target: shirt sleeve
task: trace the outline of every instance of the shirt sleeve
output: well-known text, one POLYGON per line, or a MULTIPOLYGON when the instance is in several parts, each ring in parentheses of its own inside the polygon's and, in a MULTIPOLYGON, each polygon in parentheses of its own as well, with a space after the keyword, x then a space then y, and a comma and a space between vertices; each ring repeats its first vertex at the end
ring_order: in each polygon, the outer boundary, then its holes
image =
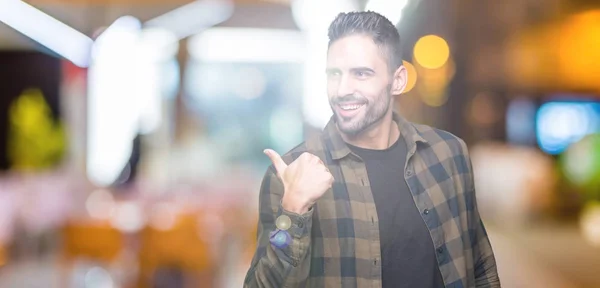
POLYGON ((492 288, 501 287, 496 265, 496 261, 486 229, 478 210, 474 181, 472 163, 469 154, 467 146, 463 140, 460 140, 463 152, 465 156, 468 167, 469 174, 467 186, 466 200, 468 212, 469 233, 472 245, 475 283, 475 287, 488 287, 492 288))
POLYGON ((310 268, 310 251, 313 208, 301 215, 287 211, 282 207, 281 203, 284 191, 282 183, 274 172, 272 165, 266 172, 261 185, 259 199, 259 220, 257 232, 258 245, 244 282, 244 287, 296 287, 301 283, 305 283, 308 277, 310 268), (276 230, 275 220, 282 215, 288 216, 291 220, 292 225, 287 231, 291 238, 291 242, 283 247, 276 247, 270 243, 270 233, 276 230))

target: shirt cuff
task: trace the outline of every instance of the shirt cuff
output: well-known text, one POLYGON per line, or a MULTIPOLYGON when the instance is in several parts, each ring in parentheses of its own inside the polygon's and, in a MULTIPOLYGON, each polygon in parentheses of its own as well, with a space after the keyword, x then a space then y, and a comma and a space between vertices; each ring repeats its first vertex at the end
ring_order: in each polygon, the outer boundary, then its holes
POLYGON ((284 209, 281 203, 280 203, 278 211, 276 216, 276 220, 279 216, 284 215, 289 217, 291 221, 291 227, 287 230, 293 238, 302 238, 308 235, 311 230, 312 226, 312 217, 314 209, 312 206, 306 213, 301 215, 293 212, 288 211, 284 209))

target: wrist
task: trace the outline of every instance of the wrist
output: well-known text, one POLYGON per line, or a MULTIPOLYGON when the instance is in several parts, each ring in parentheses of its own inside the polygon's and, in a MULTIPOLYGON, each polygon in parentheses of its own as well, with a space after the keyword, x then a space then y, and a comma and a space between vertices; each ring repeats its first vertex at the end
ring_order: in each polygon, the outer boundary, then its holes
POLYGON ((292 193, 285 193, 282 200, 282 206, 284 210, 300 215, 306 214, 312 205, 307 201, 303 200, 292 193))

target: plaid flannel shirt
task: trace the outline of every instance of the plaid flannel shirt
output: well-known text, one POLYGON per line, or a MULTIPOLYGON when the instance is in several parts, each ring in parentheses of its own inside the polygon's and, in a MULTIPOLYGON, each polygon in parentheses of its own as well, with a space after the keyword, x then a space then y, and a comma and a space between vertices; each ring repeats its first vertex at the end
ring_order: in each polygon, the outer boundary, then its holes
MULTIPOLYGON (((320 135, 304 142, 283 156, 284 161, 289 164, 306 151, 318 156, 330 170, 335 179, 333 187, 324 194, 306 214, 298 215, 284 210, 281 205, 283 186, 273 166, 269 167, 261 185, 259 202, 258 245, 243 287, 381 287, 381 255, 378 218, 365 164, 345 144, 332 118, 320 135), (279 249, 269 243, 269 233, 276 230, 275 220, 283 213, 292 219, 292 226, 288 231, 292 237, 291 245, 279 249)), ((435 247, 438 266, 446 287, 500 287, 494 255, 484 226, 478 213, 471 162, 466 145, 463 140, 447 132, 409 122, 394 112, 394 118, 407 145, 408 152, 404 175, 397 175, 405 178, 424 222, 428 228, 435 247)))

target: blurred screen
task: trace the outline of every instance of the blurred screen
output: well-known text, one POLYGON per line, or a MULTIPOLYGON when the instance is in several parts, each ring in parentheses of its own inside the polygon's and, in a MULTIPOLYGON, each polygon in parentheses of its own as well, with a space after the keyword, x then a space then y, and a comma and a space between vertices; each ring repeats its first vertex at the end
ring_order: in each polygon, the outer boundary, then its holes
POLYGON ((600 133, 600 102, 592 101, 582 101, 571 100, 567 101, 553 101, 544 103, 538 108, 536 116, 536 135, 538 144, 543 151, 549 154, 556 155, 561 153, 572 144, 578 141, 588 134, 600 133))

